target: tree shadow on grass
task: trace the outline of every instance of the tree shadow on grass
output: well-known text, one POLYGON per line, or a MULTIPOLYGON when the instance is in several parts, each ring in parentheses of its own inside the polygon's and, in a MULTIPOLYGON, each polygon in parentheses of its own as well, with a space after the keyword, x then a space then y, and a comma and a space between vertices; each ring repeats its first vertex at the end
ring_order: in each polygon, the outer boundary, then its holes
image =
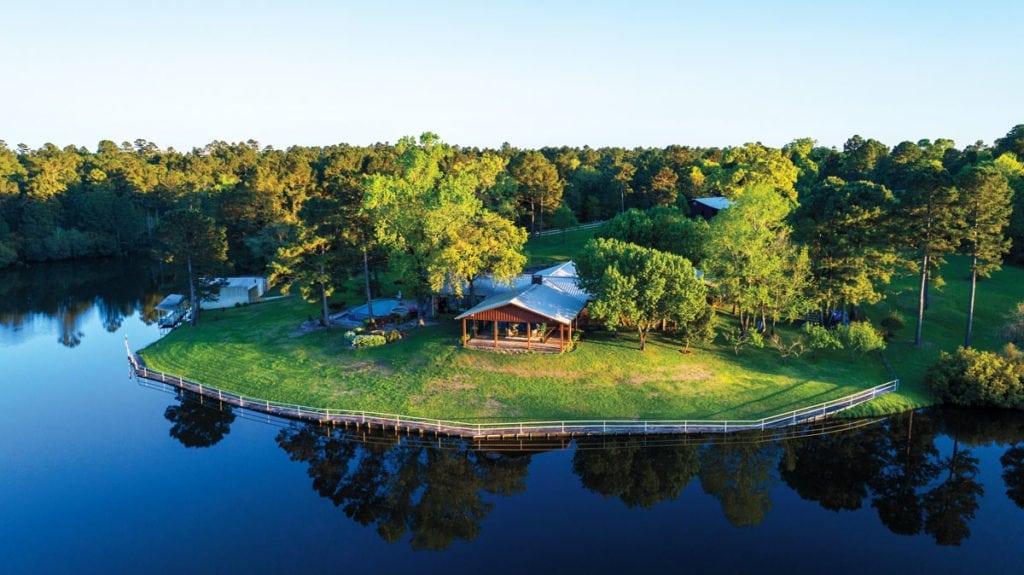
MULTIPOLYGON (((825 397, 831 395, 831 391, 823 391, 813 395, 802 397, 799 402, 791 401, 776 408, 771 412, 756 418, 757 419, 768 417, 795 410, 813 406, 817 403, 828 401, 825 397), (815 401, 815 398, 820 398, 820 401, 815 401)), ((785 387, 774 392, 740 404, 734 405, 718 411, 709 415, 709 417, 713 417, 729 412, 735 412, 749 406, 760 403, 764 403, 773 398, 791 392, 808 383, 807 381, 802 381, 785 387)))

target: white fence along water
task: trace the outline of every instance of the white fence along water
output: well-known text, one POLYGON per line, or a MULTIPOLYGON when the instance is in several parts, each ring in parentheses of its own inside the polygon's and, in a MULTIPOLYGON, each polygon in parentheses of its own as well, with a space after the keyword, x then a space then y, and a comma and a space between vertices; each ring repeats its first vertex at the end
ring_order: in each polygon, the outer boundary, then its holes
POLYGON ((569 436, 646 434, 725 433, 779 428, 817 420, 898 390, 898 379, 838 399, 756 420, 626 420, 622 419, 501 422, 468 422, 436 419, 359 410, 319 408, 249 397, 220 390, 177 376, 148 369, 131 350, 125 341, 132 372, 136 377, 165 384, 228 405, 283 418, 327 424, 352 425, 369 428, 388 429, 472 438, 569 436))

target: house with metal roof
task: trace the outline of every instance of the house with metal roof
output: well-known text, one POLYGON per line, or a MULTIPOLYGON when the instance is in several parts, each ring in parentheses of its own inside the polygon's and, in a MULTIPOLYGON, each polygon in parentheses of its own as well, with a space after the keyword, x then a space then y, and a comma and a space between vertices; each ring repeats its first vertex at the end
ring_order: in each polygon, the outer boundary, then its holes
POLYGON ((552 353, 566 352, 572 340, 572 332, 590 296, 576 285, 575 267, 572 261, 530 274, 530 283, 492 294, 475 306, 455 318, 462 321, 463 345, 470 348, 512 352, 532 351, 552 353), (554 337, 557 330, 557 343, 554 337))
POLYGON ((690 208, 691 216, 695 217, 699 216, 708 221, 718 213, 718 212, 731 206, 731 202, 727 199, 723 197, 707 197, 705 198, 697 198, 690 201, 690 208))

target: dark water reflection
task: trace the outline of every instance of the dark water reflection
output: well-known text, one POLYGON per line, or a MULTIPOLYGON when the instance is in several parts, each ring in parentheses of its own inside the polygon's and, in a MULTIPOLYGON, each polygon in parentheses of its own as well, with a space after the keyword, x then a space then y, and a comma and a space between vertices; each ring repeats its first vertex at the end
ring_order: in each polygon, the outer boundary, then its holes
POLYGON ((162 298, 158 291, 158 267, 148 262, 121 260, 98 260, 89 262, 65 262, 1 270, 0 291, 0 342, 15 343, 32 335, 36 322, 52 323, 57 325, 58 343, 69 348, 79 346, 85 334, 81 325, 85 316, 95 308, 99 313, 103 328, 110 333, 116 332, 122 325, 125 319, 138 311, 142 320, 149 325, 157 320, 155 307, 162 298))
MULTIPOLYGON (((595 437, 564 441, 561 448, 572 450, 572 471, 586 490, 621 501, 627 508, 646 508, 677 499, 692 482, 719 503, 722 515, 735 527, 758 527, 773 510, 772 492, 780 482, 806 500, 832 512, 874 509, 878 521, 895 535, 928 535, 937 545, 958 546, 971 536, 971 525, 985 492, 974 447, 995 445, 1007 447, 1000 457, 1003 485, 989 487, 1004 492, 1019 507, 1024 508, 1024 418, 1015 412, 933 409, 895 416, 845 431, 818 433, 815 427, 806 428, 809 436, 772 437, 757 433, 696 437, 595 437)), ((345 516, 363 526, 373 526, 383 541, 398 542, 408 535, 412 549, 444 550, 456 540, 475 540, 494 505, 487 496, 511 497, 526 490, 533 454, 553 448, 557 441, 493 443, 447 438, 432 439, 293 423, 278 432, 276 443, 295 461, 305 465, 314 491, 341 509, 345 516)), ((227 406, 201 406, 194 396, 166 409, 165 417, 174 423, 169 433, 187 447, 209 447, 224 437, 235 416, 227 406)))
POLYGON ((861 573, 878 559, 881 573, 1020 572, 1024 565, 1024 417, 1021 413, 935 410, 902 415, 835 433, 781 438, 760 436, 588 438, 571 441, 487 443, 366 433, 273 420, 178 393, 169 395, 138 386, 127 378, 124 337, 137 349, 160 336, 151 314, 161 296, 151 270, 117 261, 81 266, 44 266, 0 275, 0 573, 149 573, 337 571, 487 573, 714 572, 861 573))

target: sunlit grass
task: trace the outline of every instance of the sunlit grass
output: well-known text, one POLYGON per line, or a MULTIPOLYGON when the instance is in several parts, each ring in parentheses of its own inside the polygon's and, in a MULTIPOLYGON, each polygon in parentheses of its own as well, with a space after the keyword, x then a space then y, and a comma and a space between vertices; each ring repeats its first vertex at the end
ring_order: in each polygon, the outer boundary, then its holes
MULTIPOLYGON (((945 286, 931 289, 929 307, 924 316, 922 345, 917 347, 913 344, 916 323, 918 299, 918 276, 903 276, 894 281, 885 300, 867 311, 876 326, 890 311, 898 311, 905 318, 906 326, 889 345, 885 353, 901 381, 900 393, 886 396, 857 409, 854 413, 869 414, 929 405, 935 402, 928 390, 925 381, 926 370, 935 362, 942 351, 951 352, 964 343, 969 297, 969 261, 963 257, 952 257, 942 271, 945 286)), ((999 349, 1006 343, 999 333, 1015 303, 1024 300, 1024 269, 1012 266, 1004 266, 1003 270, 994 273, 991 279, 979 279, 977 290, 972 347, 994 351, 999 349)))
POLYGON ((746 349, 736 356, 728 345, 696 347, 684 354, 678 341, 653 335, 645 352, 640 352, 633 333, 610 334, 599 330, 587 334, 577 351, 561 355, 526 354, 509 356, 459 347, 460 327, 452 323, 412 330, 403 341, 374 349, 352 350, 343 342, 343 329, 301 333, 298 325, 316 308, 292 297, 264 304, 207 313, 198 328, 181 327, 141 353, 151 367, 223 389, 259 398, 319 407, 367 410, 463 421, 573 419, 756 419, 841 397, 888 380, 884 366, 875 357, 856 358, 842 351, 783 360, 774 349, 746 349))
MULTIPOLYGON (((205 313, 200 327, 182 327, 142 352, 151 367, 252 397, 319 407, 368 410, 461 421, 593 419, 756 419, 831 400, 887 381, 893 377, 878 355, 858 356, 845 351, 811 352, 784 360, 774 349, 742 349, 738 356, 722 339, 682 354, 680 341, 654 334, 645 352, 639 352, 634 333, 611 334, 598 329, 588 331, 577 351, 561 355, 501 355, 459 347, 460 328, 452 322, 413 330, 401 342, 374 349, 352 350, 344 342, 342 329, 301 333, 299 324, 318 310, 294 296, 279 301, 205 313)), ((892 285, 890 298, 867 311, 876 325, 891 310, 900 310, 907 324, 884 353, 901 382, 900 393, 886 395, 854 411, 860 414, 891 413, 934 403, 924 383, 924 373, 942 350, 953 350, 963 342, 969 284, 965 259, 954 257, 944 271, 946 286, 932 291, 931 304, 925 318, 924 343, 919 349, 912 344, 916 302, 914 277, 902 277, 892 285)), ((1024 298, 1024 269, 1009 267, 979 284, 975 323, 974 347, 997 350, 1002 344, 998 332, 1014 302, 1024 298)), ((530 255, 550 261, 568 259, 593 233, 589 230, 569 232, 563 243, 559 235, 530 239, 530 255)), ((800 335, 794 328, 781 328, 784 338, 800 335)), ((735 320, 723 314, 718 319, 724 325, 735 320)))

